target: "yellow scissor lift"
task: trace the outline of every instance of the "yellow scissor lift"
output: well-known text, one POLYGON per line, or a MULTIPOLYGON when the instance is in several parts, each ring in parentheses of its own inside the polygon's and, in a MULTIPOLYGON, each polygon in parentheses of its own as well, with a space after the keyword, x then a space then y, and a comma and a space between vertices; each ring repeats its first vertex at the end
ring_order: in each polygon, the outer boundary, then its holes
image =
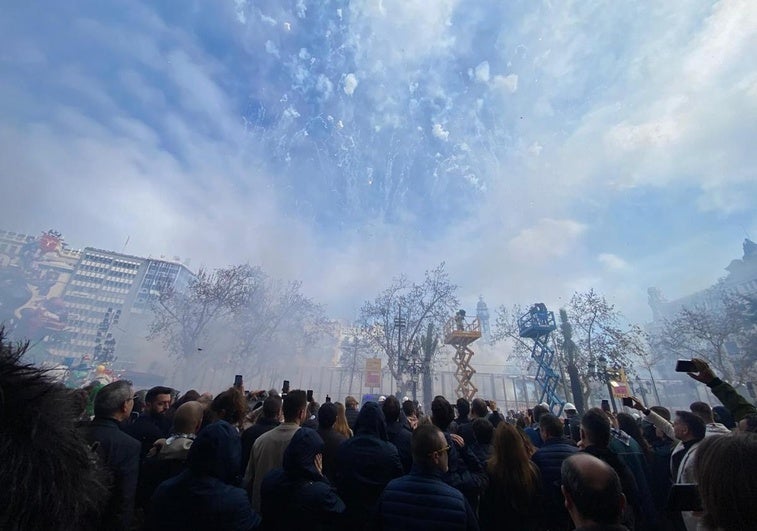
POLYGON ((474 352, 468 346, 482 336, 479 318, 474 318, 468 321, 459 312, 457 316, 453 317, 444 325, 444 343, 455 347, 454 361, 456 365, 455 377, 458 383, 456 390, 458 398, 465 398, 470 401, 474 398, 478 390, 471 380, 476 371, 470 364, 474 352))

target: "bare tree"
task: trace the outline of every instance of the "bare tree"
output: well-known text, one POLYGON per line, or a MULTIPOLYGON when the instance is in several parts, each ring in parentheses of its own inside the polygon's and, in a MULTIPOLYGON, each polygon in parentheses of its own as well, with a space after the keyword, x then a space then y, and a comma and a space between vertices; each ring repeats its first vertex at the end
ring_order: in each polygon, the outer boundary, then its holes
MULTIPOLYGON (((271 279, 261 273, 260 280, 248 294, 248 298, 234 315, 229 326, 235 343, 231 348, 233 358, 250 372, 264 353, 277 353, 276 359, 290 361, 298 355, 306 355, 308 346, 312 347, 320 338, 330 333, 333 325, 326 317, 323 307, 301 293, 301 283, 297 281, 286 282, 271 279)), ((273 360, 269 355, 266 362, 270 364, 273 360)))
POLYGON ((754 381, 757 377, 757 356, 754 349, 757 345, 757 327, 753 317, 754 300, 747 297, 727 293, 723 291, 714 299, 716 303, 712 305, 699 304, 682 308, 674 317, 664 320, 661 328, 654 336, 654 344, 660 351, 670 353, 679 358, 702 358, 713 366, 723 378, 735 385, 754 381))
POLYGON ((363 326, 355 326, 343 338, 340 345, 341 352, 338 365, 345 371, 342 375, 348 387, 348 393, 352 394, 354 389, 362 389, 361 375, 366 359, 370 358, 377 354, 374 343, 371 338, 367 329, 363 326), (355 380, 357 376, 357 388, 355 380))
POLYGON ((370 323, 369 335, 377 350, 386 357, 389 370, 404 392, 408 389, 410 382, 405 381, 407 360, 425 328, 431 323, 438 330, 443 329, 443 325, 454 313, 459 303, 455 295, 457 286, 451 283, 442 263, 434 270, 426 271, 423 282, 419 283, 411 282, 404 276, 395 279, 392 284, 372 301, 366 302, 361 309, 361 320, 370 323))
POLYGON ((161 338, 166 349, 184 362, 192 362, 204 357, 202 345, 206 339, 209 328, 213 323, 237 313, 246 303, 260 278, 261 271, 246 264, 217 269, 211 272, 202 268, 184 290, 165 288, 160 290, 160 294, 153 306, 154 318, 150 326, 149 339, 161 338))

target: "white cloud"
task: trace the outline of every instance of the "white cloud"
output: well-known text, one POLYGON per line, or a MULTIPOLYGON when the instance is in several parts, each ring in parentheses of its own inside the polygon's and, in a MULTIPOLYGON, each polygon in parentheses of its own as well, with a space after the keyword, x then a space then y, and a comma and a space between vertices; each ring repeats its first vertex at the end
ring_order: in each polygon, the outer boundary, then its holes
POLYGON ((507 242, 507 248, 514 258, 523 262, 561 257, 568 253, 587 230, 586 225, 571 219, 562 219, 542 218, 534 225, 523 229, 514 237, 507 242))
POLYGON ((441 124, 435 123, 432 128, 432 132, 433 136, 443 141, 447 141, 449 137, 449 131, 445 130, 441 124))
POLYGON ((344 78, 343 85, 343 89, 346 94, 352 96, 359 83, 357 78, 354 73, 348 73, 344 78))
POLYGON ((490 78, 490 66, 488 61, 483 61, 475 67, 474 74, 475 80, 481 83, 487 83, 490 78))
POLYGON ((270 40, 265 41, 265 48, 266 52, 279 58, 280 54, 280 53, 277 46, 270 40))
POLYGON ((499 75, 495 75, 492 81, 492 86, 496 89, 502 90, 512 94, 516 92, 518 88, 518 75, 514 74, 510 74, 505 76, 499 75))
POLYGON ((620 257, 614 254, 610 253, 600 253, 597 257, 598 261, 609 271, 621 271, 626 269, 629 267, 626 261, 620 257))

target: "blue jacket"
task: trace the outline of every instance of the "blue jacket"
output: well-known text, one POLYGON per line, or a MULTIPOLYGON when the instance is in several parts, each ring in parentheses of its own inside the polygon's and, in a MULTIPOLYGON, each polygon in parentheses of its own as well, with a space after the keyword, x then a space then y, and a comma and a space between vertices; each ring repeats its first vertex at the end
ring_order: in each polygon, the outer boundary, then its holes
POLYGON ((264 479, 261 488, 261 509, 265 531, 281 531, 303 529, 314 531, 336 529, 345 511, 345 505, 329 482, 316 468, 314 464, 316 455, 323 452, 324 442, 316 431, 306 428, 301 428, 295 432, 283 456, 283 466, 268 473, 264 479))
POLYGON ((387 483, 403 474, 402 464, 396 447, 387 441, 387 437, 383 413, 378 404, 374 402, 368 402, 361 408, 355 427, 355 436, 341 444, 337 458, 335 476, 338 493, 347 506, 347 516, 351 523, 349 527, 356 529, 360 528, 375 517, 376 504, 380 495, 387 483))
POLYGON ((541 480, 544 509, 544 521, 547 527, 554 529, 567 529, 571 527, 569 514, 564 507, 564 499, 560 488, 561 482, 561 467, 564 460, 579 451, 576 445, 569 438, 549 437, 534 454, 531 459, 539 468, 541 480))
POLYGON ((478 524, 472 508, 460 491, 444 483, 441 471, 428 469, 415 464, 408 475, 391 481, 386 487, 379 501, 379 518, 383 531, 403 530, 424 531, 478 530, 478 524))
POLYGON ((188 529, 204 529, 246 531, 259 528, 261 517, 252 510, 246 491, 232 485, 239 472, 239 461, 241 457, 241 441, 236 429, 224 421, 219 421, 202 428, 191 448, 187 460, 188 469, 181 474, 162 483, 153 496, 145 526, 145 530, 188 529))

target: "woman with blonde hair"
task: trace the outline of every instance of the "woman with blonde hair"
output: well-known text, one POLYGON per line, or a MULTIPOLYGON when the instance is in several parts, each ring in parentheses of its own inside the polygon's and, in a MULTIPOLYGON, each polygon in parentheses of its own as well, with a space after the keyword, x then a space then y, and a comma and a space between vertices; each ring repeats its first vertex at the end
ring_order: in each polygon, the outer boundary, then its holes
POLYGON ((339 402, 334 402, 337 407, 337 416, 336 420, 332 429, 337 432, 340 433, 349 438, 353 437, 353 433, 348 424, 346 416, 346 409, 344 405, 339 402))
POLYGON ((528 448, 518 429, 506 422, 501 422, 496 429, 492 443, 493 448, 492 456, 487 462, 486 471, 490 483, 481 497, 479 514, 480 520, 481 531, 502 529, 527 531, 539 529, 539 495, 541 491, 539 471, 530 459, 528 448))

